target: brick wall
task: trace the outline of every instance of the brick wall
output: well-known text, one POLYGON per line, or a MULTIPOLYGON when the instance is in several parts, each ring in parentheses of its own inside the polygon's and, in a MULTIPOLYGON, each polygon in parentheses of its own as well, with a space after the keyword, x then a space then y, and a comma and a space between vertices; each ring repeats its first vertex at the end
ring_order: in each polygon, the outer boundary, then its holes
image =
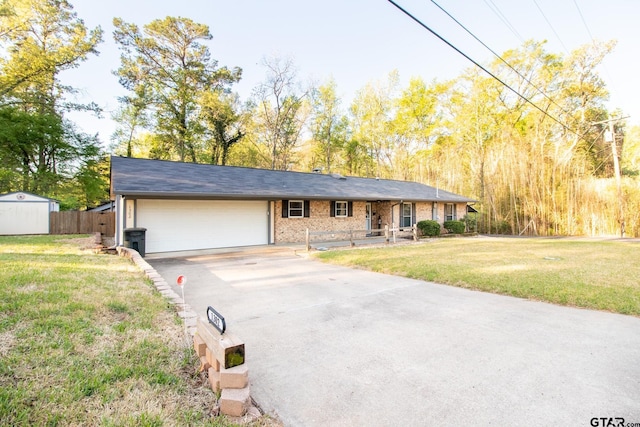
POLYGON ((353 217, 331 217, 330 214, 331 201, 322 201, 310 200, 310 216, 307 218, 282 218, 282 201, 278 200, 275 204, 275 243, 304 242, 307 228, 313 231, 328 231, 358 229, 364 229, 366 225, 365 218, 365 202, 353 201, 353 217))
MULTIPOLYGON (((366 226, 366 201, 353 201, 353 217, 330 217, 331 202, 323 200, 311 200, 309 204, 310 217, 282 218, 283 200, 277 200, 275 204, 274 220, 275 224, 275 243, 300 243, 305 241, 307 228, 312 232, 350 230, 364 230, 366 226)), ((381 201, 383 202, 371 202, 372 218, 371 229, 383 228, 387 225, 392 226, 392 205, 393 207, 393 221, 397 225, 400 219, 400 208, 396 202, 381 201), (380 217, 380 226, 377 224, 380 217)), ((432 220, 432 202, 417 202, 416 207, 416 222, 423 220, 432 220)), ((457 218, 461 220, 466 212, 466 203, 457 203, 457 218)), ((438 203, 437 209, 439 218, 438 222, 442 224, 444 220, 444 203, 438 203)), ((327 240, 332 236, 315 236, 314 240, 327 240)), ((342 236, 334 236, 338 239, 342 236)))
MULTIPOLYGON (((466 203, 456 203, 456 220, 462 220, 466 214, 466 203)), ((445 203, 440 202, 437 207, 438 223, 443 224, 445 220, 445 203)), ((429 209, 431 209, 431 204, 429 204, 429 209)), ((423 218, 426 219, 431 219, 430 215, 429 218, 423 218)))
POLYGON ((423 220, 431 220, 432 218, 432 203, 416 203, 416 223, 423 220))

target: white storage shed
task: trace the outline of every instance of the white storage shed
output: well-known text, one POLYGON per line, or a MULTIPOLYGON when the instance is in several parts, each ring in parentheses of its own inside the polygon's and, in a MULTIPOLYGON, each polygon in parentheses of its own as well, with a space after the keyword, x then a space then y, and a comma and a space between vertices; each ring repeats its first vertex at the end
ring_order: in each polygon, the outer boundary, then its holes
POLYGON ((6 194, 0 195, 0 235, 48 234, 50 223, 50 212, 59 211, 59 203, 55 200, 39 196, 25 192, 15 192, 6 194))

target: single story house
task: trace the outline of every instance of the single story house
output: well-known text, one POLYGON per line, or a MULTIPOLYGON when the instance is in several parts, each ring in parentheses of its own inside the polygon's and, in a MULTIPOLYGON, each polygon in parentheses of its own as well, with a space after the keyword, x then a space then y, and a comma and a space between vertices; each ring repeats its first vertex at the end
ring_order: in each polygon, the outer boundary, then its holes
POLYGON ((313 231, 354 230, 371 230, 385 227, 409 227, 421 220, 434 219, 442 224, 445 220, 460 219, 466 214, 468 204, 472 199, 414 182, 341 176, 336 174, 306 173, 120 157, 113 156, 111 160, 111 198, 115 201, 116 219, 115 245, 123 245, 125 228, 146 228, 145 243, 146 253, 151 253, 297 242, 305 242, 307 228, 313 231))
POLYGON ((55 200, 26 192, 14 192, 0 195, 0 235, 15 235, 48 234, 50 231, 50 212, 55 212, 59 211, 59 203, 55 200))

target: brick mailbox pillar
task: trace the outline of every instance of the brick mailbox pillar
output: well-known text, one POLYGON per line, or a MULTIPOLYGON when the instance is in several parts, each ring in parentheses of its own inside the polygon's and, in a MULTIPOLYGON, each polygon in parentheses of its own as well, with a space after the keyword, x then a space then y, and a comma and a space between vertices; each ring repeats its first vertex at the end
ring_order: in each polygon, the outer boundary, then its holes
POLYGON ((194 348, 201 361, 201 370, 207 370, 211 387, 214 392, 220 392, 219 408, 223 414, 234 417, 242 417, 251 406, 250 390, 247 365, 245 363, 245 356, 244 343, 236 337, 228 333, 222 334, 203 318, 198 318, 196 332, 194 336, 194 348))

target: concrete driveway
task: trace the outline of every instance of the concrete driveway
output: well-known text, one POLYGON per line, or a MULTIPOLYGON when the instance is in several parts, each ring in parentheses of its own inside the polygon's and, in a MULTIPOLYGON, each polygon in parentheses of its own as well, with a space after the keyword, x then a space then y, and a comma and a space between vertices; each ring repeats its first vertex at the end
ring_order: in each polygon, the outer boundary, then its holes
POLYGON ((296 255, 292 250, 265 249, 208 255, 147 260, 172 286, 180 273, 188 276, 184 299, 202 316, 210 304, 227 318, 228 330, 245 341, 252 396, 265 412, 275 414, 288 426, 501 425, 591 425, 591 418, 624 418, 626 423, 640 423, 640 318, 558 306, 330 265, 296 255))

